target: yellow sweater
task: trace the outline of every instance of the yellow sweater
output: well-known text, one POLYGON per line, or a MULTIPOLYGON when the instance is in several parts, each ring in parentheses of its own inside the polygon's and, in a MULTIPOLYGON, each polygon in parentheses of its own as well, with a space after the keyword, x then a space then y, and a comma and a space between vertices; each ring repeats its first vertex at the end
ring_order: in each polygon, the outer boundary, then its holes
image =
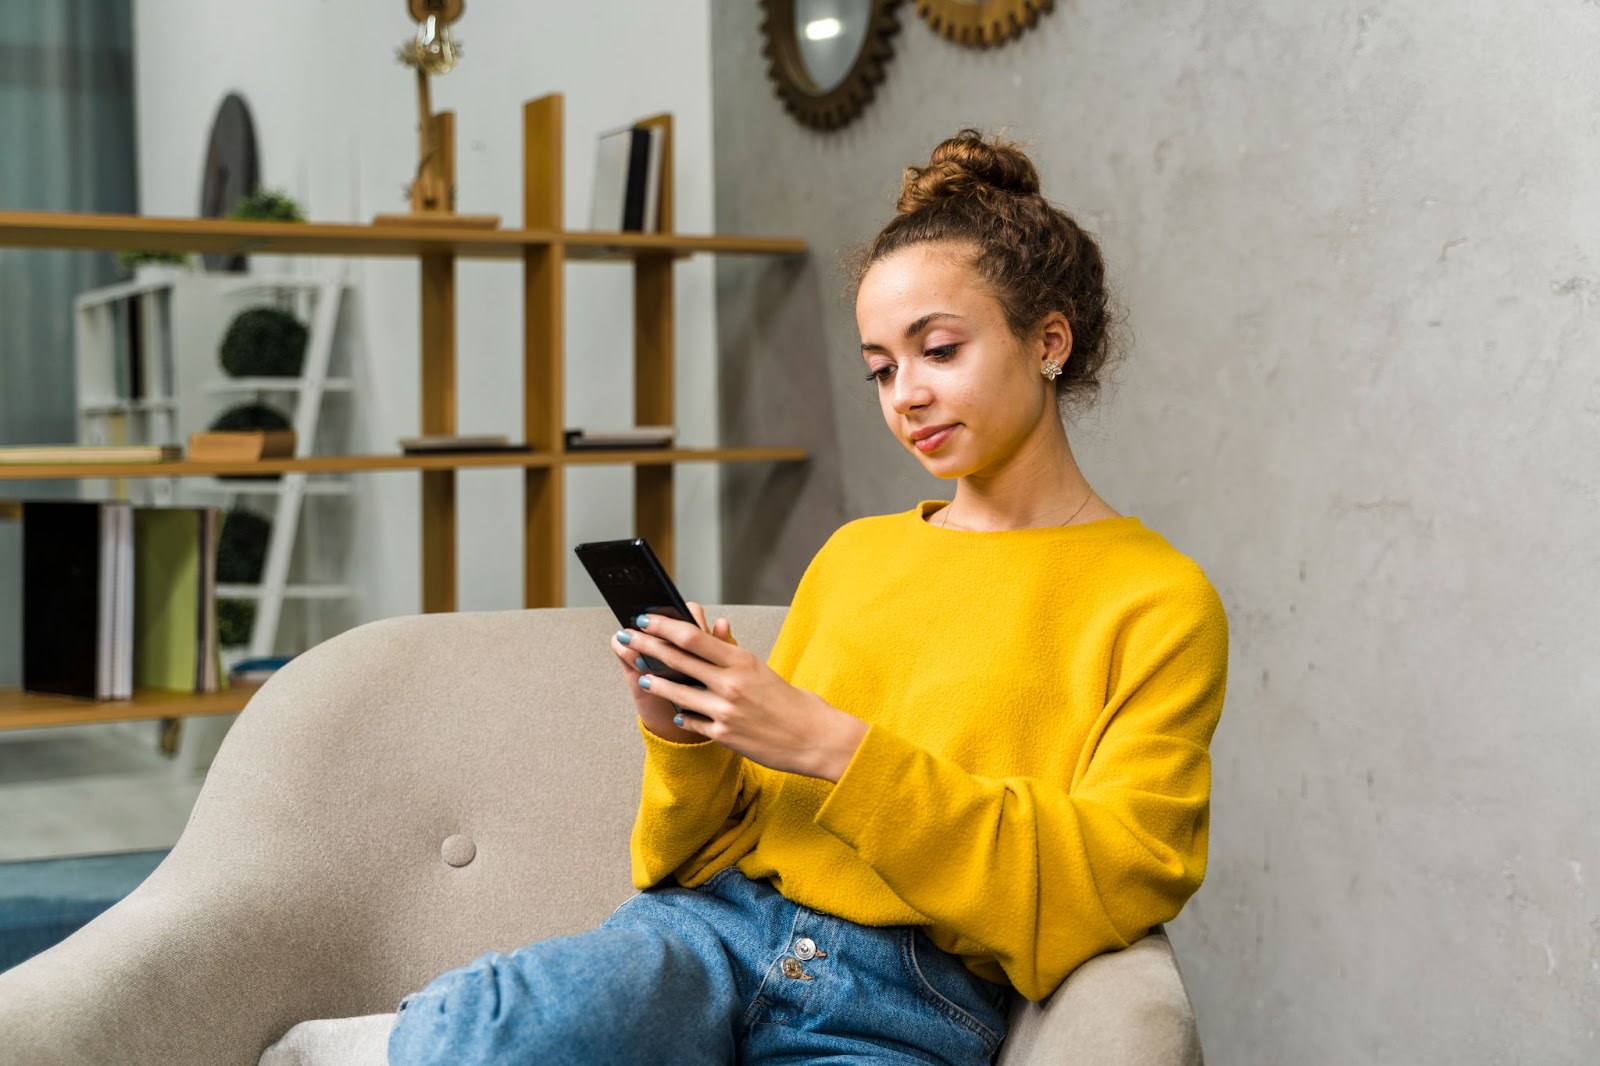
POLYGON ((1066 527, 985 532, 941 529, 923 519, 943 502, 928 500, 907 512, 856 519, 837 530, 808 565, 767 662, 777 674, 870 724, 839 783, 769 770, 711 741, 678 745, 648 732, 640 807, 631 840, 633 882, 640 890, 669 878, 692 888, 733 864, 751 879, 769 879, 790 900, 867 926, 913 924, 983 977, 1012 984, 1028 1000, 1043 1000, 1078 964, 1103 951, 1122 948, 1179 911, 1205 875, 1210 787, 1209 744, 1225 698, 1228 631, 1223 606, 1201 569, 1133 515, 1066 527))

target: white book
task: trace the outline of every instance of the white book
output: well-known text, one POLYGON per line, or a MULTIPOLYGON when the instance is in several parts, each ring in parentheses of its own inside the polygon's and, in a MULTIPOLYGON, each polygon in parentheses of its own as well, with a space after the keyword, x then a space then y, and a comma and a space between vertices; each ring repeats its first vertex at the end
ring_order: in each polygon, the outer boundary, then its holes
POLYGON ((602 132, 598 138, 595 175, 593 181, 590 226, 593 231, 620 232, 622 225, 630 159, 633 126, 629 125, 602 132))

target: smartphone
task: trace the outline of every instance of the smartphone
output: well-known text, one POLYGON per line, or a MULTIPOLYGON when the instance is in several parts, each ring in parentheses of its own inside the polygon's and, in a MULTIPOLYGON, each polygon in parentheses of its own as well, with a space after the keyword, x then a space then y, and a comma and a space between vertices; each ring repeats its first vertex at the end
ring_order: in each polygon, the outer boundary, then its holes
MULTIPOLYGON (((686 603, 645 538, 584 543, 576 546, 575 552, 623 628, 637 628, 635 620, 639 614, 648 613, 677 618, 699 625, 686 603)), ((707 687, 701 682, 649 656, 643 656, 650 673, 699 689, 707 687)))

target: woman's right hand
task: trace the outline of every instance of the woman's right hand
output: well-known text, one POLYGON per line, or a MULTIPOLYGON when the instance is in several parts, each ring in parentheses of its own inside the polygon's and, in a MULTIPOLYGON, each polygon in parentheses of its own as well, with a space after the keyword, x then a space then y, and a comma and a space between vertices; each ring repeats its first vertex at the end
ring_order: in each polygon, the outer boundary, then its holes
MULTIPOLYGON (((643 672, 636 664, 639 654, 620 641, 615 633, 610 644, 621 662, 626 683, 638 716, 648 730, 662 739, 683 744, 708 743, 706 736, 674 726, 672 719, 679 712, 669 701, 642 688, 638 682, 643 672)), ((708 625, 701 604, 688 600, 687 605, 700 628, 736 647, 738 642, 732 637, 730 623, 724 618, 718 618, 714 626, 708 625)))

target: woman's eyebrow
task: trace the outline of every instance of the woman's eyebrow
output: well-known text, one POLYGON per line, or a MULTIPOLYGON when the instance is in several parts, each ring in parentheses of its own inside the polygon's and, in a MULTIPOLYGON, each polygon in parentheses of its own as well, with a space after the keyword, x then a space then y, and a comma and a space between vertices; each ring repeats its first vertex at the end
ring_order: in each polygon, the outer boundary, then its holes
MULTIPOLYGON (((913 338, 935 320, 946 318, 962 318, 963 316, 948 312, 936 311, 923 316, 910 323, 904 332, 904 337, 908 340, 913 338)), ((883 352, 887 351, 882 345, 872 342, 863 342, 860 349, 864 352, 883 352)))

